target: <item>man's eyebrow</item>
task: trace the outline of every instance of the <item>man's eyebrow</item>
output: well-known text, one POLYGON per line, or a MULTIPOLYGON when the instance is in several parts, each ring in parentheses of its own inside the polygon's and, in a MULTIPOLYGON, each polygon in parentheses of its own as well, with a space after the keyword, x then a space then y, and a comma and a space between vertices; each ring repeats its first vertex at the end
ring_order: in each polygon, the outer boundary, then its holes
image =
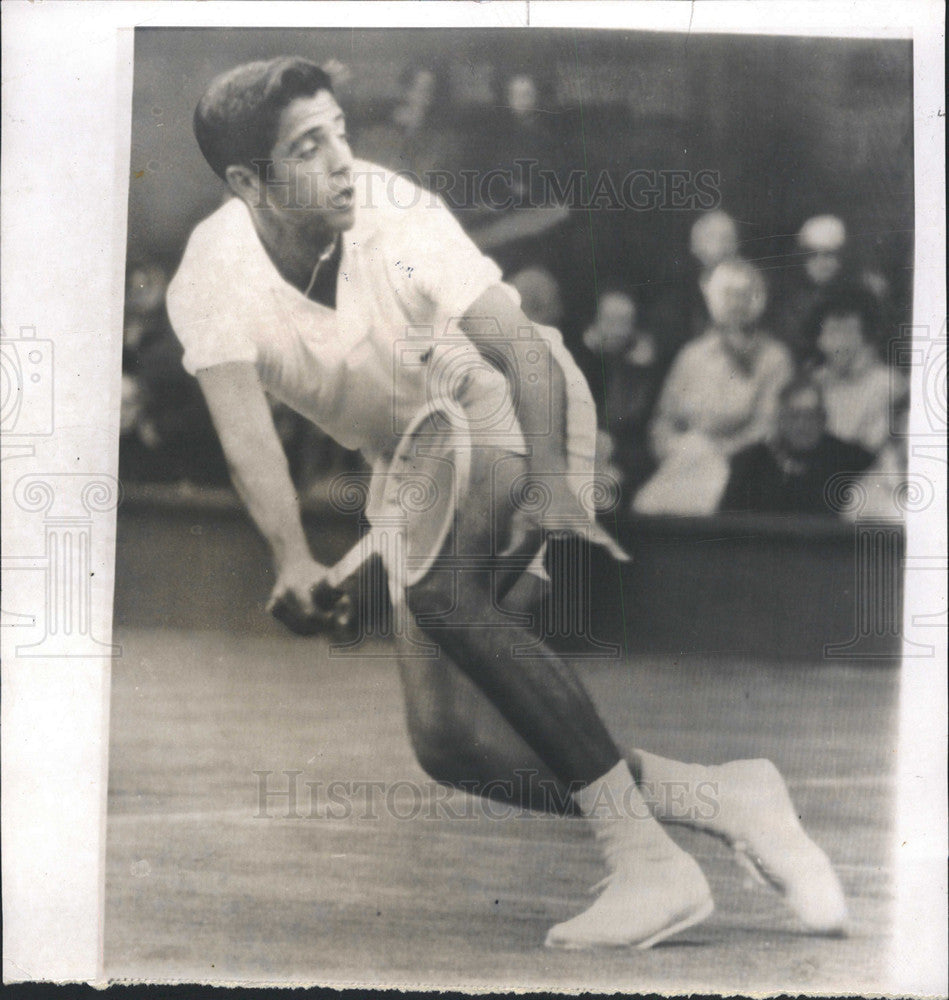
MULTIPOLYGON (((291 149, 295 148, 299 143, 309 138, 318 138, 326 133, 327 126, 324 124, 317 124, 308 128, 303 132, 293 138, 290 144, 291 149)), ((330 124, 335 126, 345 121, 345 114, 341 112, 335 116, 330 124)))

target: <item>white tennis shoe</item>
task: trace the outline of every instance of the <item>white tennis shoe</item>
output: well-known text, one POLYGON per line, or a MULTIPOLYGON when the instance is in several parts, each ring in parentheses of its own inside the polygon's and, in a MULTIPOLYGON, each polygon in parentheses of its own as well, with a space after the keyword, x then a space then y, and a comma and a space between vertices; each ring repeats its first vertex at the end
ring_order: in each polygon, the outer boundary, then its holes
POLYGON ((575 950, 602 947, 631 947, 645 949, 704 920, 713 912, 714 906, 707 880, 695 860, 672 843, 672 850, 660 858, 627 856, 619 860, 614 871, 595 888, 606 887, 594 904, 581 914, 550 929, 545 942, 547 947, 575 950))
POLYGON ((841 884, 827 855, 804 831, 782 776, 769 760, 759 759, 735 761, 709 768, 718 787, 720 812, 707 829, 727 842, 736 854, 736 859, 760 882, 768 884, 780 893, 791 910, 812 932, 839 936, 846 932, 848 917, 847 905, 841 884))

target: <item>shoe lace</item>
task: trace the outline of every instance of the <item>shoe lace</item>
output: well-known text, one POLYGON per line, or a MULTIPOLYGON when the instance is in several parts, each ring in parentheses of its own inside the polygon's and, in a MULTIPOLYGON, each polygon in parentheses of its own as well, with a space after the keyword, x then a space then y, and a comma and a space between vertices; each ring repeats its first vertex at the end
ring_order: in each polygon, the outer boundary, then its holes
POLYGON ((768 884, 782 894, 786 892, 786 883, 771 870, 766 865, 762 858, 753 852, 746 841, 736 840, 731 843, 737 862, 751 874, 753 878, 761 884, 768 884))

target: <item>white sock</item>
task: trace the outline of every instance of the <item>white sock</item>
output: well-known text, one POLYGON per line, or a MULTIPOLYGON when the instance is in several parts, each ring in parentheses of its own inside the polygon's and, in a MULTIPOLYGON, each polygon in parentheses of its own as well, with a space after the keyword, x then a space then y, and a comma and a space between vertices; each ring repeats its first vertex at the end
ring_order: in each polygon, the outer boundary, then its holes
POLYGON ((609 771, 574 794, 574 799, 583 816, 591 823, 594 835, 610 868, 614 871, 625 860, 657 860, 675 854, 679 849, 657 823, 638 788, 627 763, 621 759, 609 771))
POLYGON ((657 819, 667 822, 676 822, 697 826, 708 825, 719 813, 719 782, 716 776, 715 768, 695 763, 685 763, 665 758, 638 749, 633 751, 639 762, 642 793, 650 808, 657 819))

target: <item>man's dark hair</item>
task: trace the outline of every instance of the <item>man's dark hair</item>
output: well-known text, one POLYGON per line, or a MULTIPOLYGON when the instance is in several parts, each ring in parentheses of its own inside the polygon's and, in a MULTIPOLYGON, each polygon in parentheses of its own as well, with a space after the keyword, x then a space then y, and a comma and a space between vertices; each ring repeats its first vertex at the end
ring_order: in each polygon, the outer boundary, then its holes
POLYGON ((333 92, 331 78, 320 66, 302 57, 284 56, 269 60, 246 63, 221 74, 212 81, 196 107, 193 122, 194 132, 201 151, 216 174, 224 180, 227 167, 233 165, 253 166, 255 161, 267 161, 275 144, 281 111, 296 98, 312 96, 320 91, 333 92))
POLYGON ((880 333, 881 320, 879 303, 872 293, 858 285, 846 285, 825 294, 817 303, 810 317, 809 326, 812 342, 816 341, 825 320, 830 317, 843 317, 855 315, 859 317, 864 340, 868 343, 877 346, 880 333))

